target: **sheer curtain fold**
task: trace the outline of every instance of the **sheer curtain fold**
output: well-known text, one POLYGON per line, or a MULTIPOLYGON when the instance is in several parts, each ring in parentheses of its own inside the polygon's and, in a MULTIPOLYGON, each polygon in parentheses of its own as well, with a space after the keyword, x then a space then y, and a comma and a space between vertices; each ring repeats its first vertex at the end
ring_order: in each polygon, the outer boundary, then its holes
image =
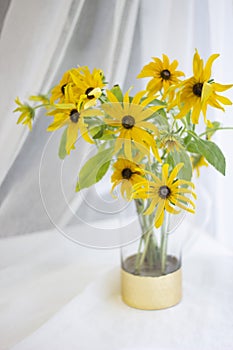
MULTIPOLYGON (((210 40, 212 52, 220 53, 220 57, 215 64, 214 70, 216 81, 223 83, 233 83, 233 75, 232 64, 233 50, 232 45, 228 44, 232 41, 233 33, 233 2, 230 0, 225 0, 221 2, 217 1, 208 0, 209 10, 210 32, 210 40)), ((216 186, 213 186, 212 191, 216 193, 216 203, 215 205, 216 209, 215 213, 216 233, 217 238, 226 245, 233 247, 232 222, 231 223, 232 209, 233 188, 232 184, 233 174, 232 137, 232 131, 220 131, 217 135, 218 143, 226 158, 226 177, 217 174, 216 186)), ((215 117, 225 126, 233 126, 233 118, 232 107, 226 106, 226 114, 214 112, 215 117)), ((227 92, 227 96, 233 101, 233 92, 232 89, 227 92)))
POLYGON ((107 68, 106 74, 109 78, 110 85, 117 83, 122 86, 123 86, 126 78, 133 41, 134 38, 135 28, 137 22, 139 6, 140 0, 129 1, 125 1, 117 0, 115 6, 113 24, 112 37, 112 41, 111 45, 109 49, 109 60, 107 68))
POLYGON ((0 116, 0 146, 1 154, 0 185, 22 146, 29 132, 23 127, 16 126, 16 116, 12 116, 12 112, 15 107, 14 100, 17 95, 25 99, 28 94, 40 92, 42 88, 48 88, 50 82, 54 72, 49 69, 55 52, 58 58, 62 56, 62 50, 63 46, 60 45, 59 54, 56 49, 61 39, 61 34, 65 47, 69 33, 68 31, 64 37, 64 28, 67 27, 67 19, 69 18, 71 9, 78 12, 78 5, 85 1, 78 1, 68 0, 64 2, 58 2, 54 0, 47 1, 25 0, 18 1, 12 0, 6 16, 2 30, 0 44, 0 68, 1 84, 0 89, 1 93, 0 116))

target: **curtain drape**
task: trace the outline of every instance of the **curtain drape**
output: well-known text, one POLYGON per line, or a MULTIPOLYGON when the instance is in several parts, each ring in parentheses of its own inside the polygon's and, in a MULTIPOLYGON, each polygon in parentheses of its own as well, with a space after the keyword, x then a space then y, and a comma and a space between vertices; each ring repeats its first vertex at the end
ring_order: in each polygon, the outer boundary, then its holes
MULTIPOLYGON (((45 229, 51 225, 42 204, 38 177, 39 169, 41 176, 42 194, 53 212, 52 217, 65 224, 73 218, 59 187, 59 179, 54 179, 62 166, 56 156, 60 133, 52 136, 46 134, 45 129, 49 122, 42 114, 37 117, 41 121, 36 123, 34 130, 29 134, 23 127, 15 126, 15 116, 11 115, 14 108, 13 100, 16 96, 25 97, 30 93, 37 93, 42 89, 47 90, 57 82, 64 71, 78 64, 102 68, 110 84, 123 84, 125 90, 134 85, 133 92, 142 87, 144 83, 135 78, 142 66, 148 62, 152 56, 161 56, 164 52, 172 59, 178 59, 181 69, 192 75, 192 57, 196 47, 205 60, 212 53, 218 52, 222 55, 214 64, 213 74, 216 80, 225 83, 233 82, 233 72, 231 68, 233 49, 230 44, 233 31, 233 4, 231 0, 175 0, 98 0, 68 1, 58 2, 54 0, 45 1, 27 0, 12 0, 4 21, 0 44, 1 101, 0 136, 1 171, 0 176, 2 183, 0 194, 1 206, 0 218, 2 230, 1 235, 11 235, 45 229), (45 158, 41 157, 45 148, 45 158)), ((198 180, 201 192, 199 206, 203 208, 195 218, 198 225, 205 221, 209 232, 225 242, 233 245, 230 217, 232 192, 231 180, 233 171, 231 143, 231 132, 222 132, 217 138, 227 158, 227 174, 225 178, 217 174, 211 166, 202 170, 202 178, 198 180)), ((80 160, 77 155, 65 163, 66 182, 64 186, 67 191, 66 199, 74 209, 82 209, 83 203, 81 198, 73 193, 71 188, 75 180, 77 164, 80 160)), ((222 120, 225 125, 233 125, 232 113, 228 107, 225 113, 211 112, 215 119, 222 120)), ((81 142, 80 153, 85 152, 85 146, 81 142)))
MULTIPOLYGON (((68 19, 72 17, 70 11, 77 11, 78 5, 84 1, 75 1, 69 0, 65 2, 58 2, 54 0, 40 2, 36 1, 21 0, 21 1, 12 0, 6 14, 1 34, 0 49, 0 68, 1 84, 0 89, 1 93, 0 116, 0 143, 1 155, 0 182, 2 182, 9 169, 17 155, 28 133, 25 128, 20 128, 15 125, 15 120, 12 116, 12 111, 15 107, 14 100, 16 96, 20 96, 24 99, 30 93, 37 93, 43 88, 48 88, 49 83, 53 77, 53 70, 49 69, 54 54, 62 34, 64 43, 66 43, 68 34, 64 35, 64 31, 68 19), (3 152, 4 148, 8 150, 3 152)), ((59 61, 59 54, 56 60, 59 61)))

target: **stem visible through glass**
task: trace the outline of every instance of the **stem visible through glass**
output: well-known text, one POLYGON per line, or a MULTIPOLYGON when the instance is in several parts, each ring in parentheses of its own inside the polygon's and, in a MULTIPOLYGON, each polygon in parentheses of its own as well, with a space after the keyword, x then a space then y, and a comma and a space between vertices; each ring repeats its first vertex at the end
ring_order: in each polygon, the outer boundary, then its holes
POLYGON ((135 203, 140 224, 142 233, 139 244, 135 262, 135 273, 140 275, 142 268, 154 269, 162 275, 166 274, 167 257, 168 235, 169 214, 164 213, 164 220, 162 225, 160 229, 160 248, 158 245, 154 231, 154 214, 144 216, 143 213, 144 208, 143 201, 139 200, 135 200, 135 203))
POLYGON ((159 251, 157 241, 154 235, 154 215, 144 216, 142 212, 144 208, 142 200, 135 200, 135 203, 137 211, 142 232, 142 236, 140 240, 137 254, 135 264, 135 273, 140 274, 142 266, 146 265, 150 268, 158 268, 159 264, 159 251), (143 246, 143 251, 141 251, 143 246))
POLYGON ((164 214, 164 220, 161 229, 161 245, 160 249, 161 263, 161 275, 165 275, 166 273, 167 252, 168 234, 168 220, 169 218, 166 212, 164 214))

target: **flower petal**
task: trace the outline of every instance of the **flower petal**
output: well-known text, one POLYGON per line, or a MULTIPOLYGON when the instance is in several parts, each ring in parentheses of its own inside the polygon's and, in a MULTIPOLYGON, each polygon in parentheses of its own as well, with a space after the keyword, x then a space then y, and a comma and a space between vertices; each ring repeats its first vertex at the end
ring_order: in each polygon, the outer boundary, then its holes
POLYGON ((206 64, 203 74, 203 79, 204 81, 208 81, 210 79, 211 75, 211 71, 212 65, 215 59, 216 60, 220 55, 218 54, 212 54, 208 59, 206 63, 206 64))
POLYGON ((160 200, 160 202, 158 204, 157 211, 156 209, 155 223, 155 227, 158 228, 163 225, 162 224, 164 219, 164 214, 165 200, 160 200))

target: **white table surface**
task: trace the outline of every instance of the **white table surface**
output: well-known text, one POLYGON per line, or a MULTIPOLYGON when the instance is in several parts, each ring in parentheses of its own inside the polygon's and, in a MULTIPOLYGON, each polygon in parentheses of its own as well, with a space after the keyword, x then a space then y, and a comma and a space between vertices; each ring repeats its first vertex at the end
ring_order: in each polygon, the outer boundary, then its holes
POLYGON ((169 309, 157 311, 145 311, 133 309, 125 305, 120 299, 120 257, 119 250, 96 250, 83 247, 73 243, 56 231, 51 231, 0 240, 0 349, 25 350, 138 350, 151 349, 210 350, 233 350, 233 253, 205 234, 201 234, 184 256, 183 263, 183 301, 178 305, 169 309))

